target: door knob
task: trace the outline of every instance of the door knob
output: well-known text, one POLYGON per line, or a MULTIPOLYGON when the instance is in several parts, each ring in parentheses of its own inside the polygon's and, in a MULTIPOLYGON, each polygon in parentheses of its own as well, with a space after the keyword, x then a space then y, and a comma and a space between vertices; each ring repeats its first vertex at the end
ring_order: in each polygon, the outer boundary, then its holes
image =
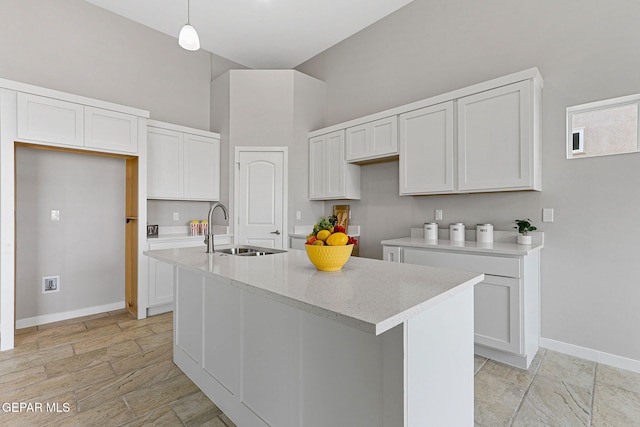
POLYGON ((274 234, 279 235, 281 234, 279 230, 277 230, 275 231, 270 233, 270 234, 274 234))

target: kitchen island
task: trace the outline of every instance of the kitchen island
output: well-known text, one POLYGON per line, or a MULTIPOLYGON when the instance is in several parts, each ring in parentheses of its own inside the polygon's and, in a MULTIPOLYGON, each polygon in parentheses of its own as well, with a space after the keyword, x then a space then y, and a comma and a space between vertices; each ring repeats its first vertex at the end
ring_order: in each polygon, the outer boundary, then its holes
POLYGON ((174 361, 205 394, 239 426, 413 426, 469 426, 473 424, 473 289, 484 277, 480 274, 352 257, 340 272, 318 272, 303 251, 295 250, 277 254, 255 257, 205 253, 203 247, 145 251, 149 257, 173 265, 174 295, 174 361))

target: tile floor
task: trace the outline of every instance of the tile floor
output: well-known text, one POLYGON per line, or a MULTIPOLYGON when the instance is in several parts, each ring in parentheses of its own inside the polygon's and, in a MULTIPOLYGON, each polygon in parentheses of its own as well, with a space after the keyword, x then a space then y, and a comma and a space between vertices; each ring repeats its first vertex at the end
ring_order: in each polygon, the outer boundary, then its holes
POLYGON ((640 427, 640 374, 585 360, 548 350, 541 349, 534 359, 529 369, 525 371, 475 356, 475 425, 484 427, 509 426, 549 426, 640 427))
MULTIPOLYGON (((121 311, 102 314, 19 330, 16 336, 16 349, 0 353, 0 426, 193 426, 236 427, 172 362, 172 313, 137 321, 128 313, 121 311), (19 412, 12 412, 4 402, 20 402, 33 404, 19 412)), ((528 372, 475 356, 475 426, 574 426, 613 427, 640 426, 640 375, 550 351, 540 350, 528 372)))
POLYGON ((139 321, 125 311, 103 314, 24 329, 17 331, 15 349, 0 353, 0 426, 168 426, 236 427, 172 362, 172 313, 155 316, 139 321), (32 403, 31 411, 28 406, 21 412, 16 408, 7 407, 5 402, 32 403))

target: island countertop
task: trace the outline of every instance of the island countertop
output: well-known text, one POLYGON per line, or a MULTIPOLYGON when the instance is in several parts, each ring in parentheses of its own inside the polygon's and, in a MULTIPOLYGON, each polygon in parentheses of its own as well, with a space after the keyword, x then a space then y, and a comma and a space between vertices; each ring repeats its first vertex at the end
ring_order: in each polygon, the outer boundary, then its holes
POLYGON ((226 278, 235 286, 249 290, 289 305, 376 335, 380 334, 468 288, 483 280, 485 275, 461 271, 405 264, 394 263, 371 259, 352 257, 339 272, 320 272, 311 264, 304 251, 290 249, 284 253, 255 257, 234 256, 219 253, 207 254, 203 247, 184 248, 144 251, 145 255, 181 268, 201 273, 204 277, 226 278))

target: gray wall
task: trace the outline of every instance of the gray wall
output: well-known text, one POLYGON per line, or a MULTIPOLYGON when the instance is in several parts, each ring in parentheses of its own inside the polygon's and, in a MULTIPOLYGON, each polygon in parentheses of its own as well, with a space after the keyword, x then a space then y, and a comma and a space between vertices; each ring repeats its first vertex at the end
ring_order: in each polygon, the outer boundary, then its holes
POLYGON ((16 152, 16 317, 18 321, 34 317, 110 304, 122 303, 124 309, 124 290, 125 182, 125 161, 121 159, 19 148, 16 152), (60 275, 60 292, 42 294, 42 277, 60 275), (50 221, 50 210, 60 210, 60 221, 50 221))
POLYGON ((152 119, 209 130, 210 110, 209 86, 211 79, 231 68, 239 68, 237 64, 205 51, 189 52, 179 47, 175 38, 143 26, 81 0, 0 0, 0 77, 148 110, 152 119))
POLYGON ((635 93, 640 86, 640 38, 637 31, 640 3, 632 0, 561 0, 487 0, 480 2, 461 0, 418 0, 296 68, 327 82, 329 125, 532 67, 537 65, 544 79, 543 104, 543 193, 484 194, 418 197, 398 197, 398 162, 363 166, 361 202, 352 202, 353 223, 363 225, 361 255, 379 258, 381 253, 380 239, 407 236, 410 228, 433 218, 433 209, 444 209, 444 222, 492 222, 497 229, 508 230, 515 218, 530 217, 545 233, 546 244, 542 253, 541 332, 543 337, 640 361, 640 273, 636 265, 640 248, 640 229, 635 226, 640 208, 640 193, 635 175, 640 166, 640 153, 569 161, 565 159, 565 107, 577 104, 635 93), (555 207, 555 223, 541 223, 542 207, 555 207))
MULTIPOLYGON (((151 118, 210 131, 210 81, 231 68, 244 68, 232 62, 204 51, 188 52, 179 47, 176 39, 131 21, 81 0, 0 0, 0 78, 8 79, 148 110, 151 118)), ((98 252, 87 250, 81 258, 76 257, 77 238, 63 234, 48 242, 24 240, 34 236, 21 234, 17 238, 17 248, 55 248, 56 256, 65 256, 62 290, 69 290, 68 274, 78 274, 78 280, 89 290, 87 266, 95 266, 94 274, 101 276, 106 271, 97 264, 101 256, 98 252)), ((28 317, 37 312, 54 310, 65 311, 71 300, 53 304, 54 299, 72 298, 86 307, 96 305, 95 298, 80 292, 48 295, 45 305, 19 291, 17 295, 18 318, 28 317), (32 303, 29 308, 23 303, 32 303)), ((21 256, 16 271, 29 274, 17 275, 17 288, 36 286, 33 278, 50 269, 44 258, 35 266, 29 256, 21 256)), ((185 216, 195 215, 193 206, 164 205, 160 202, 153 205, 148 214, 155 220, 164 222, 167 212, 179 211, 185 216)), ((99 245, 121 242, 120 235, 101 231, 114 224, 100 224, 99 236, 92 235, 91 244, 99 245)), ((82 157, 69 157, 70 167, 86 167, 93 159, 82 157)), ((103 184, 91 179, 96 175, 88 168, 81 176, 99 187, 103 184)), ((186 225, 186 219, 177 224, 170 220, 164 225, 186 225)), ((118 261, 125 244, 119 243, 118 261)), ((62 212, 63 219, 68 219, 71 213, 62 212)), ((20 170, 22 160, 18 159, 17 165, 20 170)), ((70 205, 67 210, 73 211, 75 207, 70 205)), ((121 225, 119 216, 115 225, 121 225)), ((124 284, 118 290, 124 293, 124 284)))
MULTIPOLYGON (((294 225, 313 224, 317 218, 322 215, 323 203, 308 201, 308 144, 307 135, 310 130, 324 126, 326 86, 323 82, 292 70, 233 70, 212 81, 212 124, 221 133, 221 172, 221 199, 233 212, 233 166, 236 146, 283 146, 288 147, 289 194, 288 199, 288 227, 291 232, 294 225), (295 211, 301 211, 301 220, 295 220, 295 211)), ((216 212, 216 224, 226 224, 220 213, 216 212)))

